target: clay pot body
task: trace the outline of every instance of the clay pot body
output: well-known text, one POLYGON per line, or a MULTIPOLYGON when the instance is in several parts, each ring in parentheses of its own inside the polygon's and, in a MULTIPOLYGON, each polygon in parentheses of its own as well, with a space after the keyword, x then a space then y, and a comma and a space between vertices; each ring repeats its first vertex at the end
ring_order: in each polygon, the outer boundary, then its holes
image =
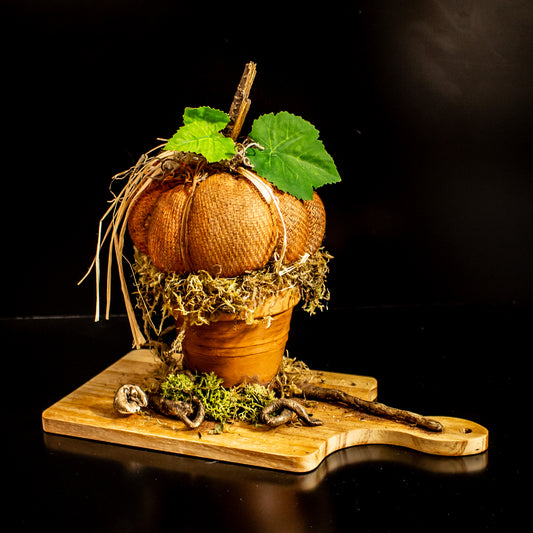
POLYGON ((289 333, 292 312, 299 299, 296 292, 289 290, 268 299, 256 308, 253 323, 247 324, 245 320, 237 315, 218 313, 208 325, 204 325, 187 327, 183 343, 184 363, 186 368, 199 372, 214 372, 222 379, 226 387, 246 382, 253 382, 268 385, 279 371, 289 333))

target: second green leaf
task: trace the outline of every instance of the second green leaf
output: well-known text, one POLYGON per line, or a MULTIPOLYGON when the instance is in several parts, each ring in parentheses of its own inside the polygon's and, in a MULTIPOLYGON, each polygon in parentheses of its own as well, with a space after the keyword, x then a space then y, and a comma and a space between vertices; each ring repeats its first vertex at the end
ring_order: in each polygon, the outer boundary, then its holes
POLYGON ((250 135, 251 139, 261 146, 248 148, 247 154, 257 173, 272 183, 281 190, 303 200, 310 200, 313 196, 313 190, 323 185, 340 181, 340 176, 332 158, 327 152, 323 144, 318 138, 320 132, 311 124, 302 118, 287 112, 283 111, 276 114, 272 113, 260 117, 254 121, 250 135))

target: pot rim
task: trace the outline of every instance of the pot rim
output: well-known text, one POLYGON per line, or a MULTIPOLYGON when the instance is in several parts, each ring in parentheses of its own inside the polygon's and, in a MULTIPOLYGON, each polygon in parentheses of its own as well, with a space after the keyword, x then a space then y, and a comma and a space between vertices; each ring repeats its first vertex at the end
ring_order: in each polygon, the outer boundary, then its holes
MULTIPOLYGON (((281 290, 277 293, 257 303, 256 307, 252 312, 252 317, 254 320, 276 315, 285 311, 290 308, 296 306, 300 299, 299 291, 293 287, 289 287, 281 290)), ((249 314, 244 310, 239 313, 233 313, 219 312, 213 313, 210 317, 210 322, 221 321, 246 320, 249 319, 249 314)))

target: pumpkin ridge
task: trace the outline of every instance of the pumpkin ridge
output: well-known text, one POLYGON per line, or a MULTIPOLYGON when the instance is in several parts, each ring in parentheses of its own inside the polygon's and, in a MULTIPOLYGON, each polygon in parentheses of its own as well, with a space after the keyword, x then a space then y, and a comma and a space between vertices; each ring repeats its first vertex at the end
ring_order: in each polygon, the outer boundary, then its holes
POLYGON ((128 223, 128 229, 133 242, 141 252, 148 254, 157 268, 162 271, 182 273, 204 270, 215 276, 232 277, 264 267, 271 259, 283 253, 283 236, 287 243, 282 263, 289 264, 317 250, 322 241, 325 229, 325 216, 323 204, 315 191, 313 200, 302 201, 289 194, 272 187, 277 207, 257 188, 256 184, 240 174, 234 174, 215 167, 214 172, 205 177, 196 177, 192 185, 181 183, 154 184, 148 187, 133 207, 128 223))
POLYGON ((277 239, 277 234, 269 206, 256 189, 244 178, 226 173, 213 174, 199 184, 190 210, 188 222, 188 234, 190 241, 190 258, 194 270, 204 269, 213 274, 223 277, 233 277, 246 271, 260 268, 266 264, 272 255, 277 239))

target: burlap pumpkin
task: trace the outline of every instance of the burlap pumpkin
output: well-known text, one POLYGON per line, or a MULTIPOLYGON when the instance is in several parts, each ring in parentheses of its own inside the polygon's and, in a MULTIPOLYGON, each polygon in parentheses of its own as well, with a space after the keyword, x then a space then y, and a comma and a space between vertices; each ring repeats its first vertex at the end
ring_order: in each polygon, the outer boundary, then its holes
POLYGON ((132 207, 128 222, 128 229, 133 242, 140 251, 150 256, 155 266, 161 271, 182 273, 206 270, 213 276, 230 277, 261 268, 275 255, 283 254, 283 243, 286 236, 286 246, 283 258, 285 263, 295 262, 305 253, 313 254, 320 246, 325 232, 325 211, 322 202, 316 193, 311 201, 301 201, 270 186, 278 202, 279 209, 269 204, 251 181, 241 175, 224 172, 216 172, 193 186, 189 183, 155 182, 144 191, 132 207))

